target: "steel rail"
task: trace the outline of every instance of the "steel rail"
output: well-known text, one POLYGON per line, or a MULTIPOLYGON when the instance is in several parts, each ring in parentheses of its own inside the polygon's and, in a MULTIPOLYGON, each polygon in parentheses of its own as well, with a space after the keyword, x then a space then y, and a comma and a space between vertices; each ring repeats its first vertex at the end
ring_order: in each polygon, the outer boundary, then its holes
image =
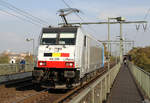
POLYGON ((119 72, 120 64, 119 64, 117 65, 111 69, 101 77, 97 79, 94 83, 91 84, 80 93, 77 95, 70 101, 67 103, 84 103, 88 102, 93 103, 102 103, 104 99, 105 100, 108 92, 109 94, 111 86, 112 85, 115 78, 118 72, 119 72), (108 85, 106 81, 110 81, 108 83, 108 85), (95 99, 96 97, 97 99, 97 100, 95 99), (90 102, 89 100, 90 98, 90 102), (110 77, 112 78, 109 78, 110 77))
MULTIPOLYGON (((83 86, 79 86, 72 91, 68 93, 68 94, 55 101, 54 103, 66 103, 72 99, 73 97, 77 95, 84 90, 84 89, 89 87, 89 85, 90 85, 94 82, 99 78, 100 78, 107 73, 107 69, 106 68, 108 67, 105 68, 97 75, 89 81, 84 83, 84 85, 83 86)), ((111 68, 112 66, 113 67, 113 64, 111 64, 111 68)), ((85 90, 86 93, 88 90, 85 90)), ((111 70, 113 68, 110 69, 111 70)), ((72 103, 71 101, 70 103, 72 103)))

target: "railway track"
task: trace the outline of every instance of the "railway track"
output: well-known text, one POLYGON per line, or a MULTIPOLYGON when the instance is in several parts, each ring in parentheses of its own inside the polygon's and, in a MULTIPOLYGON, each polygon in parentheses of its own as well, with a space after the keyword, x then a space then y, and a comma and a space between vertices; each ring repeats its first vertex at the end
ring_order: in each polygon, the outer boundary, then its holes
POLYGON ((12 100, 16 100, 18 97, 19 99, 22 93, 21 89, 22 90, 25 91, 24 93, 24 94, 26 93, 25 89, 26 91, 26 89, 31 90, 33 89, 32 82, 32 77, 27 77, 27 78, 15 80, 7 82, 4 82, 4 83, 0 85, 0 103, 11 103, 12 100))
POLYGON ((82 86, 80 86, 80 85, 76 87, 73 89, 68 90, 66 89, 67 90, 59 89, 48 89, 40 92, 36 94, 33 94, 32 96, 24 98, 25 99, 18 102, 14 102, 17 103, 67 103, 73 96, 78 94, 80 92, 91 83, 93 82, 99 77, 106 72, 106 69, 103 69, 99 74, 89 81, 88 82, 84 82, 82 86))
POLYGON ((86 82, 81 86, 79 86, 67 94, 58 100, 54 102, 57 103, 66 103, 73 98, 73 96, 77 95, 77 94, 83 90, 84 88, 88 87, 88 85, 92 83, 98 78, 103 75, 106 71, 106 70, 107 69, 103 70, 97 75, 92 79, 90 81, 86 82))
MULTIPOLYGON (((67 90, 61 89, 42 89, 38 91, 34 90, 33 86, 27 79, 27 82, 19 82, 15 85, 14 83, 13 86, 8 87, 8 83, 6 87, 6 85, 1 85, 0 88, 0 103, 66 103, 72 99, 73 97, 74 96, 81 92, 84 88, 88 87, 88 85, 92 83, 98 78, 104 74, 106 71, 107 73, 106 68, 108 67, 105 67, 105 69, 103 69, 96 75, 90 80, 88 82, 84 82, 82 86, 80 86, 80 85, 72 89, 65 89, 67 90)), ((111 68, 113 65, 115 64, 111 64, 111 68)))
MULTIPOLYGON (((107 66, 105 66, 103 70, 99 72, 96 76, 89 81, 85 83, 84 84, 84 85, 78 87, 71 91, 67 94, 62 97, 54 102, 55 103, 66 103, 70 101, 74 96, 78 95, 78 93, 79 93, 85 88, 89 86, 87 85, 89 85, 95 81, 100 77, 106 73, 107 72, 107 68, 106 70, 107 66)), ((110 65, 111 69, 115 64, 116 63, 111 63, 110 65)))

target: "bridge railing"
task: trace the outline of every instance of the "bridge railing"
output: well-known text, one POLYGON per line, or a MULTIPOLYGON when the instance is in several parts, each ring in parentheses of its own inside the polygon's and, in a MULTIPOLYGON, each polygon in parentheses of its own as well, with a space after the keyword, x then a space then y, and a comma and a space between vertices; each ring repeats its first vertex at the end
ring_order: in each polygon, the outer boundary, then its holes
POLYGON ((23 65, 19 64, 0 64, 0 75, 6 75, 13 74, 21 72, 29 72, 33 70, 33 64, 27 64, 23 65))
POLYGON ((142 90, 142 92, 143 90, 145 94, 144 95, 148 97, 150 100, 150 73, 149 73, 138 67, 131 63, 129 63, 129 67, 136 81, 139 85, 142 90))
POLYGON ((93 83, 88 87, 86 88, 80 93, 72 99, 69 103, 102 103, 102 101, 106 100, 107 94, 108 93, 110 92, 110 89, 113 83, 115 78, 119 71, 120 67, 120 63, 118 64, 111 69, 101 77, 93 83))

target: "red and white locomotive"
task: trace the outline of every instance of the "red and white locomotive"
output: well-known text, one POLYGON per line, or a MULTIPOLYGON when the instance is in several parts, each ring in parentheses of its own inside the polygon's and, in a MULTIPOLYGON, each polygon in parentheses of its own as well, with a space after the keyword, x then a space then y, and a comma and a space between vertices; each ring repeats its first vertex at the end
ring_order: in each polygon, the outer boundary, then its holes
POLYGON ((81 27, 73 26, 68 26, 64 27, 55 27, 43 28, 40 37, 40 42, 38 48, 37 60, 37 64, 35 68, 34 67, 33 76, 34 80, 32 81, 38 85, 55 87, 60 85, 64 85, 68 88, 72 87, 73 84, 78 83, 86 76, 96 70, 104 66, 104 49, 103 45, 94 38, 85 32, 83 31, 81 27))

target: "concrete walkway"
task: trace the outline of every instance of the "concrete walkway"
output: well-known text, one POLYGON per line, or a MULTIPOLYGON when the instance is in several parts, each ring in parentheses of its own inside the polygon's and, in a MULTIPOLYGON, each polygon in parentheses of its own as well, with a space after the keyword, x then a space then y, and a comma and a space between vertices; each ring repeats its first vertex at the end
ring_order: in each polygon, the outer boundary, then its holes
POLYGON ((142 99, 134 81, 131 74, 130 74, 129 70, 126 66, 122 66, 121 69, 116 78, 116 81, 115 81, 113 86, 111 90, 111 92, 106 103, 142 103, 142 99))

